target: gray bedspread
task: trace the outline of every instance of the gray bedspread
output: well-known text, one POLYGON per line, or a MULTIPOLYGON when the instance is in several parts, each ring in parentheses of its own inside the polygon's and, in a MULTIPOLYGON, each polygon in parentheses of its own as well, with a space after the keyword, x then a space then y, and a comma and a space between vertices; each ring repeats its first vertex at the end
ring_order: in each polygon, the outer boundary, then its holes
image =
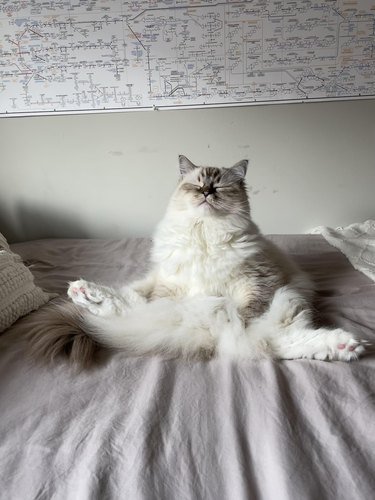
MULTIPOLYGON (((98 500, 115 499, 138 500, 241 500, 246 499, 285 500, 323 499, 358 500, 375 498, 375 358, 372 354, 354 363, 310 361, 221 361, 197 362, 128 357, 124 353, 113 354, 92 370, 78 373, 64 362, 43 366, 29 361, 23 345, 14 338, 14 348, 2 348, 0 361, 0 498, 6 500, 98 500)), ((67 281, 80 277, 106 284, 123 282, 142 274, 147 260, 149 241, 140 239, 119 241, 99 240, 47 240, 16 244, 11 247, 29 263, 39 285, 50 291, 64 293, 67 281)), ((339 325, 375 342, 375 283, 353 269, 344 256, 318 236, 276 236, 272 239, 292 254, 317 282, 316 316, 319 322, 339 325)))

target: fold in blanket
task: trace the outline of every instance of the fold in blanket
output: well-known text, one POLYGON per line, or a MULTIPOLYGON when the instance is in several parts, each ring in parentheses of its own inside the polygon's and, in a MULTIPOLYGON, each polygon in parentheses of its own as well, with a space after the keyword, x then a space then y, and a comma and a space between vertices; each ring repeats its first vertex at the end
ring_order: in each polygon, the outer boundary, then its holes
POLYGON ((335 229, 324 226, 320 226, 315 228, 310 231, 311 234, 321 234, 326 240, 330 244, 341 251, 349 260, 355 269, 359 270, 375 282, 375 220, 368 220, 362 223, 355 223, 345 227, 338 227, 335 229))

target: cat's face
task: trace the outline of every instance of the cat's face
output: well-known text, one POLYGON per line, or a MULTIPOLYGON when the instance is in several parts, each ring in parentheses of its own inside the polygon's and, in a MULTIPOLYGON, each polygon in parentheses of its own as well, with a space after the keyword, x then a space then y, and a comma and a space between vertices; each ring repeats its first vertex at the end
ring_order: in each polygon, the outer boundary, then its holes
POLYGON ((245 178, 247 167, 247 160, 243 160, 239 162, 231 168, 199 167, 193 164, 184 156, 179 157, 181 177, 181 181, 175 194, 175 200, 181 209, 195 210, 199 216, 199 214, 215 215, 240 214, 244 215, 249 213, 249 207, 245 184, 245 178))

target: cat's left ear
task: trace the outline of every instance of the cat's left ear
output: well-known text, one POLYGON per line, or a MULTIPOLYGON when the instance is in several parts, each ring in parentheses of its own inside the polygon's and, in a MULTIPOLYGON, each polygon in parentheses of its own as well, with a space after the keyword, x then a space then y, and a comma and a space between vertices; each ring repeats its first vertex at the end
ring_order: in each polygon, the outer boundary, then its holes
POLYGON ((248 161, 249 160, 245 159, 238 162, 233 166, 230 169, 232 174, 236 176, 240 179, 244 179, 247 173, 248 161))
POLYGON ((197 166, 192 163, 189 159, 182 155, 179 155, 179 162, 180 172, 182 176, 184 176, 188 174, 190 172, 197 168, 197 166))
POLYGON ((248 160, 245 159, 238 162, 230 168, 226 169, 224 175, 229 182, 237 182, 241 181, 245 179, 248 165, 248 160))

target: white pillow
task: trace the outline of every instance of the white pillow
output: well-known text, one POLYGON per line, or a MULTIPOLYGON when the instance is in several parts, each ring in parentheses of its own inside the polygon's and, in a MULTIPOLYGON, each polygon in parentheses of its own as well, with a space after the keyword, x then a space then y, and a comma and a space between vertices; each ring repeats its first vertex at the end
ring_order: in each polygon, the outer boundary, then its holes
POLYGON ((47 303, 51 297, 34 284, 34 278, 29 269, 23 264, 20 256, 12 252, 4 236, 0 232, 0 333, 12 325, 16 320, 47 303))

